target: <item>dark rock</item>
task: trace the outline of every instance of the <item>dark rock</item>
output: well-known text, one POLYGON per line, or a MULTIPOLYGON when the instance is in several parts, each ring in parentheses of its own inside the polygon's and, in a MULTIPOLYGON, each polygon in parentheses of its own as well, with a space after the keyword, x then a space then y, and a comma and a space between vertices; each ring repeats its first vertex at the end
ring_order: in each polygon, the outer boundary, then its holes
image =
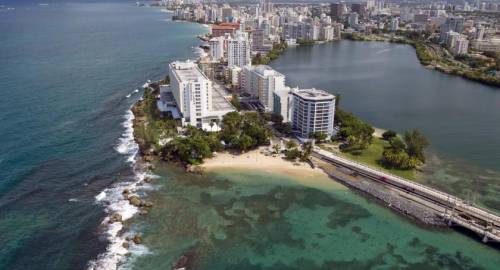
POLYGON ((122 217, 119 213, 115 213, 113 214, 112 214, 110 218, 109 223, 122 222, 122 217))
POLYGON ((132 196, 128 198, 130 204, 133 205, 137 207, 141 206, 142 202, 139 197, 136 196, 132 196))
POLYGON ((137 244, 137 245, 142 243, 142 236, 138 234, 137 234, 132 238, 134 239, 132 239, 135 244, 137 244))

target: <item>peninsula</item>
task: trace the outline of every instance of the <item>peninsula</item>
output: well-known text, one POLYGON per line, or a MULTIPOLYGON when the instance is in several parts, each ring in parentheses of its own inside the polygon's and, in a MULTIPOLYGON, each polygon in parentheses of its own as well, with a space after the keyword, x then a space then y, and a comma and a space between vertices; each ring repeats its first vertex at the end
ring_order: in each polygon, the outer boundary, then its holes
POLYGON ((483 242, 500 240, 499 217, 489 211, 470 205, 461 199, 432 188, 412 182, 415 177, 415 170, 425 163, 424 149, 429 145, 424 135, 418 130, 408 130, 402 136, 393 131, 378 132, 369 124, 340 108, 339 104, 340 98, 327 91, 313 88, 293 88, 285 85, 285 76, 268 66, 262 64, 272 60, 287 46, 294 45, 293 41, 279 38, 273 42, 273 35, 258 26, 250 26, 251 31, 240 22, 225 22, 212 27, 207 37, 208 54, 195 61, 175 61, 169 64, 169 74, 161 81, 149 84, 144 90, 144 97, 134 105, 134 136, 145 161, 160 160, 184 165, 187 171, 202 174, 207 170, 239 168, 245 168, 258 171, 300 175, 317 175, 323 180, 327 176, 377 199, 381 203, 405 215, 416 219, 426 224, 440 226, 459 226, 477 233, 483 242))

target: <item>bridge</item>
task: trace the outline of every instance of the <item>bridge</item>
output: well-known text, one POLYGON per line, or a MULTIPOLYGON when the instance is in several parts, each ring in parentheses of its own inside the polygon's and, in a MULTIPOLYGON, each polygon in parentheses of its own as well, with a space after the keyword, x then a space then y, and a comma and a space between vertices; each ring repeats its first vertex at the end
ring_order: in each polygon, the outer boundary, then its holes
POLYGON ((500 218, 497 214, 470 204, 459 198, 449 194, 427 186, 369 167, 365 165, 339 156, 315 146, 313 147, 312 156, 338 167, 346 168, 369 179, 419 198, 420 203, 438 212, 438 215, 448 223, 448 226, 460 226, 476 233, 482 237, 483 242, 491 241, 500 243, 500 218))

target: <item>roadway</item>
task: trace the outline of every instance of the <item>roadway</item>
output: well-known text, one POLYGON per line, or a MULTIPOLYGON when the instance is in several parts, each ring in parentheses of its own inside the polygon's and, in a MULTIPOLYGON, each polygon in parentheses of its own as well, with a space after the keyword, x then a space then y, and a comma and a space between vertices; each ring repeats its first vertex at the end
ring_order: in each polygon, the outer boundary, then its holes
POLYGON ((417 196, 429 204, 432 204, 434 209, 444 209, 440 216, 449 221, 449 225, 455 224, 469 229, 485 237, 482 241, 492 240, 500 242, 500 217, 494 213, 469 204, 457 197, 424 185, 369 167, 365 165, 339 156, 315 146, 312 155, 323 160, 338 166, 344 167, 370 179, 405 192, 412 195, 417 196))

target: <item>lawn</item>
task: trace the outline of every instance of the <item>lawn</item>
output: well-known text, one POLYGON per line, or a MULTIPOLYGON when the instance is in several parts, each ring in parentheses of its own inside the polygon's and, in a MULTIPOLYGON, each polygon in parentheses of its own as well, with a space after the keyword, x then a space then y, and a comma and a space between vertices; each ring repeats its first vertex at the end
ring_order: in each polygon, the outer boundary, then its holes
POLYGON ((369 166, 397 176, 412 180, 416 180, 416 175, 415 170, 408 170, 390 169, 384 167, 378 162, 382 156, 385 147, 388 147, 389 145, 387 141, 374 137, 369 147, 363 151, 361 155, 355 155, 338 151, 333 151, 324 146, 320 148, 330 151, 357 162, 365 164, 369 166))

